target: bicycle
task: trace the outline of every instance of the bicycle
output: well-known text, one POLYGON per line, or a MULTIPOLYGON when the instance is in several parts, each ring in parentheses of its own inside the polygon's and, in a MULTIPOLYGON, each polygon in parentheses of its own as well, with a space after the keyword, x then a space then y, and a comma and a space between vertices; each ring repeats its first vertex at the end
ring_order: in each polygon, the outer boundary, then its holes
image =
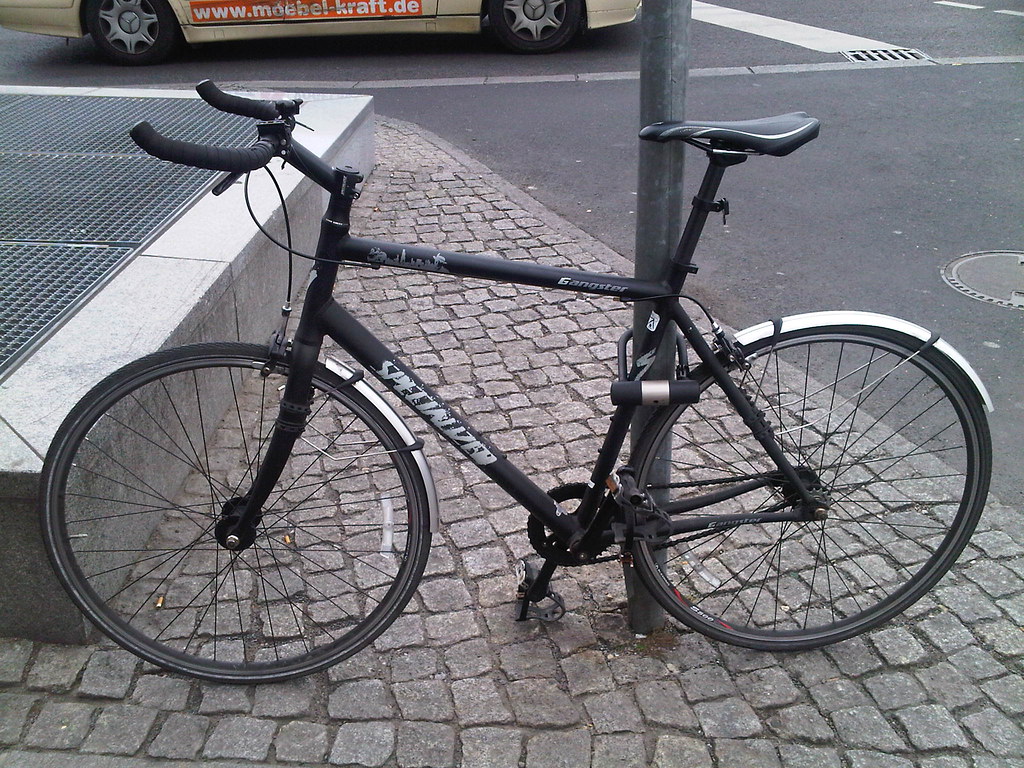
POLYGON ((301 100, 260 101, 227 95, 205 80, 196 90, 215 108, 258 119, 259 140, 249 149, 225 149, 172 141, 142 122, 130 133, 142 149, 164 160, 226 172, 215 193, 279 157, 330 193, 294 338, 287 339, 288 304, 269 344, 204 343, 156 352, 113 372, 81 399, 59 428, 45 460, 40 493, 43 533, 53 568, 76 605, 113 641, 160 667, 211 681, 241 683, 279 681, 325 669, 370 644, 404 610, 425 570, 432 534, 438 531, 438 500, 423 445, 389 401, 367 382, 366 371, 528 511, 528 537, 544 566, 523 569, 517 619, 557 619, 566 609, 549 582, 555 569, 619 558, 630 560, 648 589, 674 619, 716 640, 767 651, 808 649, 850 638, 898 615, 927 592, 955 562, 978 522, 987 494, 991 464, 987 392, 968 362, 938 335, 897 318, 852 311, 810 313, 777 319, 731 334, 703 306, 682 292, 706 218, 729 207, 715 197, 726 169, 756 155, 785 156, 818 135, 818 121, 801 112, 741 122, 666 122, 644 127, 643 140, 683 140, 707 153, 708 166, 668 272, 659 282, 358 238, 350 234, 350 212, 362 178, 354 169, 329 167, 292 137, 301 100), (618 380, 609 384, 614 412, 588 481, 542 491, 333 298, 339 266, 416 270, 652 303, 645 330, 634 340, 629 330, 618 340, 618 380), (679 351, 673 380, 646 378, 663 339, 679 351), (653 409, 636 447, 619 463, 631 422, 640 406, 653 409), (359 367, 319 358, 327 336, 349 353, 359 367), (702 333, 681 303, 694 301, 712 329, 702 333))

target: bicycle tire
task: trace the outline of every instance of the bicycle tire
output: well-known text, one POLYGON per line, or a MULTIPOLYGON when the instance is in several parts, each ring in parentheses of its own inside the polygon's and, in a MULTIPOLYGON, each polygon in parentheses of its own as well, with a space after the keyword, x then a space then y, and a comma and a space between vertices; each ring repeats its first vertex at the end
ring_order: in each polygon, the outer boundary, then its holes
MULTIPOLYGON (((783 450, 798 469, 813 471, 832 502, 827 519, 815 522, 746 524, 675 537, 662 545, 636 542, 633 559, 644 583, 667 612, 686 625, 720 641, 760 650, 804 650, 848 639, 893 618, 923 596, 948 571, 966 545, 984 507, 991 466, 990 436, 982 398, 961 368, 922 341, 880 326, 834 325, 801 329, 753 342, 744 349, 751 368, 729 373, 765 414, 783 450)), ((759 475, 776 469, 708 375, 697 370, 704 392, 698 404, 663 409, 654 416, 633 456, 641 484, 671 501, 725 487, 730 477, 759 475), (659 447, 671 437, 674 453, 659 459, 659 447)), ((689 513, 697 516, 748 513, 783 505, 778 487, 768 487, 689 513)))
POLYGON ((309 674, 354 654, 384 631, 409 602, 425 567, 431 538, 427 492, 405 442, 365 397, 319 363, 313 378, 312 414, 265 508, 253 546, 234 552, 219 545, 213 530, 227 500, 238 497, 252 479, 276 417, 286 365, 261 376, 267 349, 255 345, 223 343, 188 346, 156 353, 121 368, 94 387, 70 413, 58 431, 46 458, 41 483, 42 531, 50 559, 67 592, 92 623, 122 647, 163 668, 207 680, 232 683, 274 682, 309 674))

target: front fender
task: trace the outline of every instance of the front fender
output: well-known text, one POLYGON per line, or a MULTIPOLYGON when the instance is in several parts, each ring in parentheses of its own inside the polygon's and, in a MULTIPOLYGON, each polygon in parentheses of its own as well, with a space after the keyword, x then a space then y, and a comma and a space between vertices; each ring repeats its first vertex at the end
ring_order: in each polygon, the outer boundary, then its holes
MULTIPOLYGON (((382 396, 365 380, 365 379, 361 378, 351 386, 363 396, 382 418, 392 426, 407 446, 414 446, 420 443, 402 418, 382 396)), ((417 448, 409 452, 415 463, 426 490, 431 533, 437 533, 439 526, 439 507, 436 487, 426 458, 421 448, 417 448)), ((329 357, 325 363, 327 369, 345 379, 352 377, 356 370, 329 357)))
MULTIPOLYGON (((847 325, 885 328, 926 342, 934 336, 930 331, 911 322, 887 315, 865 312, 837 310, 801 314, 781 318, 782 332, 838 325, 847 325)), ((974 386, 989 412, 994 410, 993 403, 987 390, 977 373, 962 355, 951 345, 940 337, 932 347, 962 370, 974 386)), ((775 332, 775 325, 771 320, 737 332, 735 338, 743 346, 772 336, 775 332)))

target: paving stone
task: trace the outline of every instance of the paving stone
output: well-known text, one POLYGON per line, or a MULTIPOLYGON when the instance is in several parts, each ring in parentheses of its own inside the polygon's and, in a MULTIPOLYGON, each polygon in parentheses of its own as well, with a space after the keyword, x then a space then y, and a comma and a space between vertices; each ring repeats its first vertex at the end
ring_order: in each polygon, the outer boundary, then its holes
POLYGON ((584 697, 583 702, 592 723, 594 733, 611 733, 627 731, 638 732, 643 732, 644 728, 640 712, 634 700, 622 690, 584 697))
POLYGON ((344 723, 340 725, 329 758, 330 764, 347 766, 351 765, 376 767, 383 766, 395 751, 396 729, 394 724, 387 722, 364 722, 362 723, 344 723))
POLYGON ((201 688, 201 701, 198 712, 205 715, 220 714, 242 714, 251 712, 253 691, 250 687, 230 685, 203 684, 201 688))
POLYGON ((1011 716, 1024 714, 1024 679, 1016 675, 1009 675, 996 680, 992 680, 982 684, 981 688, 1004 713, 1011 716))
POLYGON ((955 720, 945 708, 937 705, 924 705, 926 706, 909 707, 896 712, 896 717, 905 729, 912 746, 921 750, 965 748, 969 746, 968 740, 960 729, 955 720))
POLYGON ((230 716, 219 721, 207 740, 203 752, 205 758, 235 758, 254 761, 264 760, 268 755, 272 740, 278 725, 273 721, 244 716, 230 716))
POLYGON ((937 588, 933 593, 938 602, 953 613, 968 626, 982 620, 999 618, 1000 614, 986 594, 980 589, 974 585, 957 584, 956 586, 942 587, 937 588))
POLYGON ((694 705, 694 710, 704 734, 712 738, 744 738, 759 735, 762 731, 761 721, 747 703, 737 699, 729 699, 721 701, 701 702, 694 705))
POLYGON ((447 768, 455 765, 455 730, 450 726, 438 723, 416 722, 399 723, 398 734, 397 757, 399 768, 447 768))
POLYGON ((308 679, 301 679, 275 684, 265 684, 256 686, 252 714, 258 717, 282 717, 295 718, 309 715, 313 706, 313 688, 312 681, 308 679))
POLYGON ((906 749, 902 741, 878 710, 871 707, 856 707, 850 709, 842 710, 832 713, 831 720, 841 740, 848 746, 890 751, 906 749))
POLYGON ((41 690, 57 693, 70 691, 86 663, 91 653, 91 649, 86 647, 77 647, 41 645, 26 678, 26 687, 32 690, 41 690))
POLYGON ((274 740, 275 751, 277 760, 281 761, 302 763, 307 765, 322 764, 327 754, 330 733, 325 725, 309 722, 296 721, 287 723, 280 728, 274 740))
POLYGON ((116 705, 104 708, 91 732, 81 748, 83 752, 125 755, 132 755, 140 749, 156 719, 157 714, 155 710, 139 706, 116 705))
POLYGON ((709 665, 683 672, 679 677, 684 693, 690 703, 695 702, 721 698, 727 696, 734 696, 738 694, 738 689, 727 671, 716 665, 709 665))
POLYGON ((889 710, 898 709, 926 701, 928 696, 921 684, 910 674, 899 672, 894 672, 875 675, 864 681, 865 688, 874 700, 882 710, 889 710))
POLYGON ((472 603, 472 599, 463 580, 455 578, 439 578, 420 583, 418 591, 428 610, 432 612, 451 612, 470 607, 472 603))
POLYGON ((567 658, 562 659, 559 663, 565 675, 571 696, 578 696, 582 694, 608 691, 613 689, 615 684, 608 668, 604 654, 599 651, 585 650, 567 658))
POLYGON ((495 681, 489 678, 480 677, 453 681, 451 685, 452 694, 458 721, 465 726, 508 723, 514 720, 511 711, 504 701, 495 681))
POLYGON ((975 739, 989 752, 1001 757, 1024 758, 1024 733, 1019 726, 993 708, 988 708, 962 718, 960 722, 975 739))
POLYGON ((481 632, 474 612, 469 610, 440 614, 428 616, 425 621, 425 626, 428 638, 432 641, 441 645, 446 646, 468 639, 480 636, 481 632))
POLYGON ((913 768, 913 762, 907 758, 876 751, 852 750, 846 754, 851 768, 913 768))
POLYGON ((991 678, 1004 676, 1007 672, 1007 668, 994 658, 992 654, 977 646, 970 646, 951 656, 948 660, 953 667, 972 680, 979 681, 991 678))
POLYGON ((1024 633, 1019 625, 1003 619, 996 621, 979 624, 976 630, 987 647, 991 648, 995 653, 1008 657, 1017 657, 1024 656, 1024 633))
POLYGON ((554 625, 547 628, 548 637, 557 645, 559 653, 563 655, 571 655, 585 648, 589 648, 595 645, 598 641, 596 633, 588 620, 581 616, 570 613, 564 616, 554 625))
POLYGON ((519 768, 523 737, 520 731, 514 729, 500 728, 476 727, 464 729, 461 733, 462 755, 461 768, 519 768))
POLYGON ((649 764, 646 757, 644 738, 641 734, 607 734, 595 736, 593 744, 592 766, 614 766, 614 768, 646 768, 649 764))
POLYGON ((827 713, 869 703, 869 699, 856 683, 844 677, 839 677, 824 681, 810 687, 809 693, 821 711, 827 713))
POLYGON ((783 740, 791 740, 806 741, 814 743, 823 743, 832 742, 835 737, 832 729, 827 721, 811 706, 804 704, 799 704, 780 711, 771 717, 768 722, 773 731, 783 740))
POLYGON ((396 714, 384 683, 379 680, 357 680, 343 683, 337 686, 330 695, 328 701, 328 712, 331 718, 339 720, 375 720, 388 719, 396 714))
POLYGON ((590 763, 591 753, 591 735, 587 732, 580 729, 556 733, 544 733, 533 736, 526 743, 526 768, 577 768, 590 763))
POLYGON ((952 664, 943 662, 927 669, 918 670, 915 674, 927 690, 931 697, 948 707, 957 707, 969 705, 982 698, 982 692, 973 681, 960 672, 958 668, 952 664))
POLYGON ((401 717, 406 720, 430 720, 437 721, 454 719, 455 713, 448 686, 441 680, 419 680, 394 684, 391 690, 397 702, 401 717))
POLYGON ((0 638, 0 685, 10 685, 20 683, 24 676, 33 648, 33 644, 27 640, 0 638))
POLYGON ((578 724, 580 720, 580 713, 575 703, 552 681, 543 679, 531 679, 509 683, 507 690, 513 711, 519 724, 529 727, 564 727, 578 724))
POLYGON ((557 673, 557 665, 553 655, 546 642, 541 639, 528 642, 505 646, 499 652, 500 665, 511 680, 519 680, 527 678, 554 678, 557 673))
POLYGON ((202 746, 210 721, 204 716, 173 713, 164 723, 156 737, 146 752, 152 757, 190 760, 194 758, 202 746))
POLYGON ((30 711, 40 698, 33 695, 13 693, 0 693, 0 745, 13 745, 19 743, 20 737, 28 718, 30 711))
POLYGON ((644 718, 650 724, 685 731, 697 731, 698 725, 695 713, 686 702, 680 685, 672 680, 638 683, 635 688, 635 696, 644 718))
POLYGON ((941 651, 947 654, 960 649, 974 642, 974 636, 954 614, 945 612, 938 615, 919 622, 917 628, 941 651))
POLYGON ((800 697, 800 693, 795 686, 788 673, 780 668, 775 667, 764 669, 756 670, 738 678, 736 685, 750 704, 757 709, 767 709, 780 707, 795 703, 800 697))
POLYGON ((913 664, 922 660, 927 654, 920 642, 904 628, 896 627, 873 632, 870 636, 870 641, 886 663, 892 666, 900 666, 913 664))
POLYGON ((760 739, 744 739, 740 740, 726 739, 716 739, 713 747, 719 766, 757 766, 757 768, 781 768, 781 764, 774 745, 771 741, 760 739))
POLYGON ((711 757, 704 740, 692 737, 671 735, 658 736, 656 744, 652 768, 712 768, 713 764, 711 757))
POLYGON ((422 617, 417 614, 404 614, 397 619, 383 634, 374 641, 374 648, 380 651, 387 651, 396 649, 423 645, 425 638, 425 632, 422 617))
POLYGON ((437 651, 432 648, 411 648, 395 651, 389 661, 392 681, 397 682, 433 677, 439 674, 441 670, 437 651))
POLYGON ((192 685, 188 680, 157 675, 143 675, 136 683, 132 697, 133 701, 140 705, 165 711, 179 711, 185 709, 192 685))
POLYGON ((24 742, 27 746, 45 749, 74 749, 81 745, 90 729, 95 707, 87 704, 64 702, 48 702, 44 707, 30 728, 24 742))
POLYGON ((797 744, 779 744, 779 752, 783 768, 841 768, 841 758, 836 750, 829 748, 813 747, 797 744))
POLYGON ((78 694, 84 697, 118 699, 124 698, 131 686, 134 673, 139 659, 124 651, 97 651, 91 655, 83 673, 78 689, 78 694))
POLYGON ((482 639, 473 639, 455 645, 445 650, 445 665, 454 679, 479 676, 493 669, 493 662, 488 642, 482 639))

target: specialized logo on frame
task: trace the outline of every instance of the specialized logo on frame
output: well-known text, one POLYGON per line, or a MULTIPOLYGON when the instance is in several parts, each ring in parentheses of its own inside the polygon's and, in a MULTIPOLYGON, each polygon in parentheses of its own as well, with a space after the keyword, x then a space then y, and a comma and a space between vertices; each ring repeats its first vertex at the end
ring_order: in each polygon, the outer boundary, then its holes
POLYGON ((471 434, 466 426, 447 408, 427 393, 406 373, 394 361, 384 361, 376 374, 384 381, 407 403, 422 415, 466 456, 479 466, 484 466, 497 461, 497 457, 480 441, 471 434))

